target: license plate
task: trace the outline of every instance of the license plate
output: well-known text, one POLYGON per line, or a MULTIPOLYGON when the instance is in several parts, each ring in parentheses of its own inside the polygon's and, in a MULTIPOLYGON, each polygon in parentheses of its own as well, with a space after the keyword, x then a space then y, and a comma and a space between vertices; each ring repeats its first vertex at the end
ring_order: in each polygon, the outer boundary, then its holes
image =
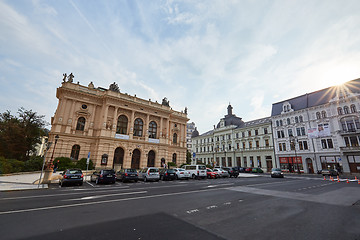
POLYGON ((80 178, 76 176, 72 176, 70 177, 74 179, 78 178, 80 178))
POLYGON ((170 174, 172 176, 175 174, 170 174))
POLYGON ((112 175, 107 175, 107 177, 112 177, 112 175))

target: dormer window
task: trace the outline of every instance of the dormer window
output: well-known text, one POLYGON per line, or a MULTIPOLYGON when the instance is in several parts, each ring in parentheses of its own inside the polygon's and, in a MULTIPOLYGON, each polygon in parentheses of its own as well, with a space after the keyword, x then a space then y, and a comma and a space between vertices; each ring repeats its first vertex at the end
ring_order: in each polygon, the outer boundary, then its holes
POLYGON ((282 109, 283 109, 282 113, 285 113, 293 111, 293 110, 290 103, 288 102, 284 102, 283 105, 282 109))

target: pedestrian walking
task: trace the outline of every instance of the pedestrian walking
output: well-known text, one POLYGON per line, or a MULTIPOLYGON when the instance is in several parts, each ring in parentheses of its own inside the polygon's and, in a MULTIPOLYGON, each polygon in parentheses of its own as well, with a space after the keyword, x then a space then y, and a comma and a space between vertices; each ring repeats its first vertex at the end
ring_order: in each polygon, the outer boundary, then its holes
POLYGON ((59 160, 57 160, 54 165, 54 169, 53 173, 56 173, 56 171, 58 167, 59 160))

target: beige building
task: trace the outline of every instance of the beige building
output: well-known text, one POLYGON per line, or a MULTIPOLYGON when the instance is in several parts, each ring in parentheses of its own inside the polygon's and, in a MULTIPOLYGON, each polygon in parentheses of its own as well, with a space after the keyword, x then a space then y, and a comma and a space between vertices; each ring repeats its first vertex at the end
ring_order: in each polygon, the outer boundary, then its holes
MULTIPOLYGON (((90 151, 90 158, 94 163, 96 168, 140 168, 150 166, 160 167, 169 162, 173 162, 179 165, 186 162, 186 123, 188 119, 186 113, 172 110, 166 98, 160 103, 142 99, 121 92, 114 82, 108 89, 96 87, 91 82, 87 87, 72 83, 72 78, 68 77, 68 82, 65 74, 63 85, 57 89, 58 106, 54 116, 51 120, 52 127, 48 140, 54 142, 55 135, 59 136, 54 153, 54 157, 69 157, 75 160, 88 157, 90 151)), ((54 148, 53 144, 48 152, 53 152, 54 148)), ((49 153, 47 160, 51 159, 49 153)))

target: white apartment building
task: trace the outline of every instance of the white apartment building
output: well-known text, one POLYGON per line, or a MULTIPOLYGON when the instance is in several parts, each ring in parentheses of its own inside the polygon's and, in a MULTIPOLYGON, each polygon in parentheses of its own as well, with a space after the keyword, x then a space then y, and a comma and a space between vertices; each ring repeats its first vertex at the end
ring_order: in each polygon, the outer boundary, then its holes
POLYGON ((359 120, 360 114, 360 79, 356 79, 348 82, 340 86, 335 86, 331 87, 273 104, 272 109, 272 123, 274 135, 275 151, 277 164, 285 171, 299 171, 309 173, 315 173, 320 170, 330 168, 336 168, 348 173, 360 173, 360 124, 359 120))
POLYGON ((261 167, 265 172, 271 170, 275 165, 274 151, 273 149, 271 121, 270 117, 251 121, 249 122, 243 122, 241 118, 237 117, 232 112, 232 107, 230 104, 227 109, 228 110, 228 114, 224 116, 216 126, 214 124, 214 129, 200 135, 197 131, 194 131, 192 138, 193 144, 193 152, 195 153, 194 162, 199 162, 215 166, 225 166, 230 167, 234 166, 245 167, 261 167))

